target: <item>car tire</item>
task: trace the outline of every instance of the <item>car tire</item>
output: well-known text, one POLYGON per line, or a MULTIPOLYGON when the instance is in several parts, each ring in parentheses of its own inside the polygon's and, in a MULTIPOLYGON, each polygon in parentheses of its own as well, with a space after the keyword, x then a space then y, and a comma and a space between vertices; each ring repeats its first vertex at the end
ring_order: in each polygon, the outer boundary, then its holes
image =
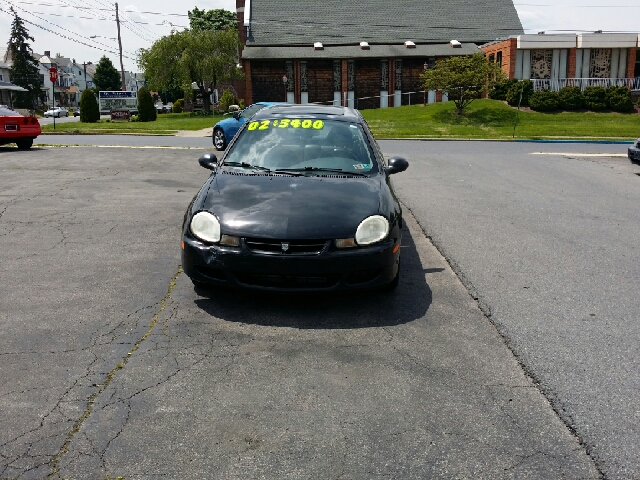
POLYGON ((16 141, 17 148, 20 150, 25 150, 30 149, 33 144, 33 138, 25 138, 16 141))
POLYGON ((221 129, 215 129, 213 133, 213 144, 216 149, 216 150, 221 151, 225 150, 227 144, 224 133, 221 129))

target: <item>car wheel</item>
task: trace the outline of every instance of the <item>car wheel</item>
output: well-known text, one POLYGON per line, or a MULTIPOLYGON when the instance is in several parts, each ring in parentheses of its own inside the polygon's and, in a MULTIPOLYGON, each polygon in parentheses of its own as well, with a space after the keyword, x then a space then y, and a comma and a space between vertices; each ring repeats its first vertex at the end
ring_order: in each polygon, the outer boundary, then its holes
POLYGON ((31 147, 33 143, 33 138, 25 138, 16 141, 17 148, 21 150, 25 150, 31 148, 31 147))
POLYGON ((213 143, 215 147, 218 151, 223 151, 226 147, 226 140, 224 134, 224 132, 220 129, 215 129, 213 133, 213 143))

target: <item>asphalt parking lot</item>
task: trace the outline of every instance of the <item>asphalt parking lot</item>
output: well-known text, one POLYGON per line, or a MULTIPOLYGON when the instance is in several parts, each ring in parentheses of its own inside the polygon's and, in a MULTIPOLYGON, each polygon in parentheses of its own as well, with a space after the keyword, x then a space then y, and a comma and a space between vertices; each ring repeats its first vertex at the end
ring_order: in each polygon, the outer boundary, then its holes
MULTIPOLYGON (((180 270, 179 231, 185 207, 209 174, 197 164, 198 149, 45 148, 22 152, 0 148, 0 330, 3 339, 0 360, 0 478, 160 478, 637 478, 639 470, 633 460, 638 447, 637 370, 630 370, 638 354, 633 300, 620 303, 617 295, 629 296, 638 252, 621 238, 638 227, 637 213, 620 218, 615 248, 603 249, 601 275, 614 277, 595 306, 588 298, 600 279, 595 271, 581 271, 580 255, 568 256, 562 244, 581 232, 574 211, 585 199, 571 201, 557 224, 557 210, 531 219, 526 204, 550 209, 557 201, 553 191, 570 198, 576 188, 598 205, 603 222, 638 196, 635 169, 617 157, 531 156, 531 147, 509 144, 466 145, 380 142, 387 154, 403 153, 411 162, 410 170, 394 179, 402 200, 408 206, 402 251, 404 270, 396 293, 289 297, 245 292, 196 290, 180 270), (539 258, 522 252, 519 268, 508 273, 528 232, 521 223, 535 231, 556 228, 554 245, 526 245, 527 250, 542 250, 539 258), (562 175, 567 183, 533 195, 542 178, 562 175), (567 313, 575 303, 585 302, 587 324, 567 313), (552 301, 537 292, 541 284, 559 294, 552 301), (566 291, 558 287, 567 272, 576 276, 566 291), (630 264, 623 273, 615 261, 620 254, 630 264), (463 284, 428 237, 436 244, 462 278, 463 284), (476 162, 460 154, 460 147, 474 153, 476 162), (587 185, 600 190, 597 203, 587 185), (587 298, 569 298, 580 290, 587 298), (555 274, 544 258, 557 264, 555 274), (508 236, 491 234, 513 229, 508 236)), ((581 228, 595 228, 593 215, 581 228)), ((593 239, 608 238, 604 228, 593 239)), ((612 147, 594 146, 595 153, 612 147)))

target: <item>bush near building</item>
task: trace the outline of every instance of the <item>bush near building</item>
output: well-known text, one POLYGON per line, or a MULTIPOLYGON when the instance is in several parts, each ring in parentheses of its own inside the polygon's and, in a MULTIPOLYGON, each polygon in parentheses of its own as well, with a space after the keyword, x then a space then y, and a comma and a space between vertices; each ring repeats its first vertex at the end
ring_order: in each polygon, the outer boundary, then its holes
POLYGON ((80 122, 91 123, 96 123, 100 118, 100 114, 98 102, 94 92, 92 89, 87 89, 82 92, 80 103, 80 122))
POLYGON ((608 108, 616 112, 626 113, 634 110, 630 89, 625 86, 611 86, 606 91, 606 103, 608 108))
POLYGON ((587 109, 594 111, 602 111, 607 108, 606 97, 606 91, 603 87, 595 86, 590 86, 585 88, 583 93, 584 99, 584 104, 587 109))
POLYGON ((155 106, 151 95, 149 91, 146 87, 142 87, 138 92, 138 122, 144 122, 155 121, 157 118, 157 114, 155 106))
POLYGON ((584 105, 584 98, 580 87, 574 86, 565 86, 559 90, 558 94, 559 98, 559 107, 564 110, 580 110, 584 105))
POLYGON ((494 100, 506 101, 506 96, 509 89, 514 85, 518 83, 518 79, 511 79, 495 83, 492 88, 489 92, 488 97, 494 100))
POLYGON ((533 82, 529 80, 522 80, 512 85, 508 90, 506 96, 506 100, 510 106, 515 106, 528 106, 530 97, 534 92, 533 82), (521 93, 522 94, 522 98, 520 102, 521 93))
POLYGON ((172 113, 182 113, 184 109, 184 99, 177 99, 173 104, 172 109, 172 113))
POLYGON ((545 89, 534 92, 529 99, 529 104, 532 110, 536 111, 545 112, 551 112, 557 110, 559 105, 559 96, 557 92, 551 90, 545 89))

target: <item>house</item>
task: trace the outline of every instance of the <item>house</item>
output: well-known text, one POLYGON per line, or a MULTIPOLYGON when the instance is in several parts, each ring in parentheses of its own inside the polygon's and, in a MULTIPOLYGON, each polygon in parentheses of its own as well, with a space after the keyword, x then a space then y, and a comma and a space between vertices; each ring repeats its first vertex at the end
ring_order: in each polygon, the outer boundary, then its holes
POLYGON ((75 59, 60 57, 51 58, 50 51, 45 51, 43 56, 37 56, 43 77, 43 89, 46 93, 47 103, 51 103, 52 89, 55 94, 55 105, 74 107, 79 105, 81 95, 83 91, 92 86, 93 75, 91 69, 87 68, 92 62, 86 63, 78 64, 75 59), (57 68, 58 72, 58 79, 53 87, 49 77, 49 68, 57 68))
POLYGON ((500 36, 518 35, 524 33, 512 0, 486 0, 482 2, 471 2, 460 0, 406 0, 388 3, 377 0, 328 0, 321 2, 306 0, 236 0, 239 36, 242 44, 241 62, 245 75, 244 83, 238 87, 238 96, 244 98, 246 104, 258 101, 288 101, 294 103, 318 103, 344 105, 362 109, 447 100, 438 92, 423 92, 419 76, 427 68, 434 67, 436 60, 456 55, 471 55, 480 51, 478 45, 500 36))
POLYGON ((640 35, 635 33, 604 33, 600 32, 576 34, 541 34, 511 36, 481 45, 489 60, 499 64, 510 79, 529 79, 533 82, 535 90, 546 89, 558 90, 567 85, 579 86, 583 89, 588 86, 599 86, 622 85, 627 86, 632 90, 640 90, 640 35))

